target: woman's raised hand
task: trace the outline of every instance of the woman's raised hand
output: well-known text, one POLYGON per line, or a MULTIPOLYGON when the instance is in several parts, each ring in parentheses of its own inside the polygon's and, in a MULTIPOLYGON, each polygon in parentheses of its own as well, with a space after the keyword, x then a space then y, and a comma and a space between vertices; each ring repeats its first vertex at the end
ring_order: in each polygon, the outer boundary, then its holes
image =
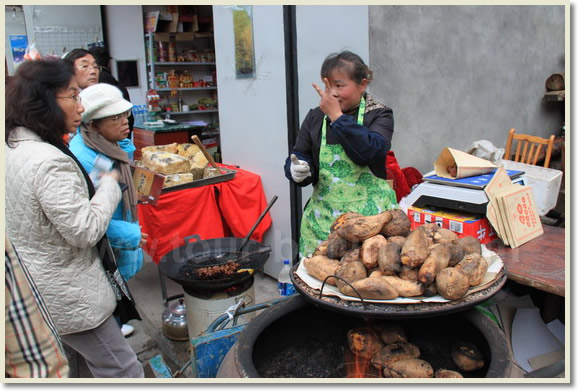
POLYGON ((319 106, 323 113, 329 117, 332 123, 343 114, 340 106, 339 101, 335 95, 333 90, 331 87, 328 79, 324 77, 323 81, 325 85, 325 90, 323 90, 315 83, 311 83, 321 98, 319 106))

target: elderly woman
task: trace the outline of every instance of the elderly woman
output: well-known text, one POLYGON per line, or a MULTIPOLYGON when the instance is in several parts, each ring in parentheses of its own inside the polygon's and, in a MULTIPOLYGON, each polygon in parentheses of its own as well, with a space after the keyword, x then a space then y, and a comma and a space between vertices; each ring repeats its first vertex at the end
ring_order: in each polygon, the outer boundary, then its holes
MULTIPOLYGON (((132 278, 142 267, 143 257, 141 242, 146 240, 146 234, 142 233, 137 220, 137 196, 134 188, 130 166, 132 154, 135 148, 132 142, 127 138, 129 131, 128 118, 131 112, 132 104, 124 99, 120 90, 112 85, 104 83, 100 83, 88 87, 80 93, 85 110, 82 116, 82 124, 80 128, 80 134, 73 138, 70 144, 70 149, 76 156, 88 173, 93 171, 96 159, 104 158, 121 172, 121 183, 128 185, 123 194, 122 200, 117 207, 107 230, 107 235, 117 259, 118 268, 125 280, 132 278)), ((126 323, 123 327, 123 334, 128 335, 135 329, 126 323)))
POLYGON ((80 124, 84 109, 72 65, 60 60, 40 60, 23 63, 7 86, 5 108, 5 148, 6 168, 5 195, 6 230, 44 299, 69 356, 71 377, 77 377, 79 360, 85 361, 93 377, 143 377, 144 371, 134 352, 123 336, 113 315, 119 308, 120 293, 115 271, 110 265, 103 239, 112 216, 121 198, 118 170, 105 173, 100 177, 100 187, 95 190, 86 172, 74 156, 62 142, 63 135, 76 129, 80 124), (110 280, 105 269, 112 273, 110 280))
POLYGON ((135 148, 132 142, 127 138, 129 130, 128 121, 132 107, 131 103, 123 99, 121 91, 110 84, 100 83, 89 87, 80 93, 85 110, 82 116, 82 123, 79 136, 73 138, 70 144, 70 149, 76 156, 88 173, 94 169, 94 164, 96 157, 106 157, 121 174, 120 182, 128 185, 123 194, 122 200, 117 207, 107 230, 107 235, 113 248, 117 254, 118 267, 126 281, 131 278, 141 269, 143 254, 140 245, 143 238, 137 219, 137 196, 134 188, 130 166, 132 154, 135 148))

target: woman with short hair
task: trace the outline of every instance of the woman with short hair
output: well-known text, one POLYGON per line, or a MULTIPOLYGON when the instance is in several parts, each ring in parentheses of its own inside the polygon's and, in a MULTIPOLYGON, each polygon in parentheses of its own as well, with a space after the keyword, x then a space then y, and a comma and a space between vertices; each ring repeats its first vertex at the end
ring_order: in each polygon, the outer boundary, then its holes
POLYGON ((44 299, 69 356, 70 377, 78 377, 78 361, 85 361, 93 377, 143 377, 144 371, 134 352, 121 333, 113 313, 122 307, 117 303, 128 296, 119 291, 114 269, 109 267, 102 239, 121 196, 118 171, 114 170, 103 174, 98 189, 94 189, 86 171, 62 141, 64 135, 75 130, 81 124, 81 115, 84 111, 72 65, 60 60, 47 59, 22 63, 7 87, 5 99, 5 159, 6 166, 5 189, 5 214, 6 230, 44 299), (111 271, 111 276, 107 275, 106 268, 111 271))

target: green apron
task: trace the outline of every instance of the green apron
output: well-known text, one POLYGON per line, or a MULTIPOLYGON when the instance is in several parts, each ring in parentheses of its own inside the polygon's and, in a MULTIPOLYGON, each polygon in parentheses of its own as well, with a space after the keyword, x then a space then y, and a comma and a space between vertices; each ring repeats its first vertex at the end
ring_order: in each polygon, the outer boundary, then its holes
MULTIPOLYGON (((337 217, 346 212, 356 212, 366 216, 378 214, 386 210, 398 207, 395 193, 386 181, 375 176, 368 166, 359 166, 349 158, 340 144, 326 145, 326 115, 323 119, 319 163, 319 178, 312 195, 305 208, 303 215, 300 232, 300 257, 310 256, 318 245, 328 237, 331 225, 337 217)), ((357 123, 362 125, 365 111, 365 101, 363 97, 360 103, 357 123)))

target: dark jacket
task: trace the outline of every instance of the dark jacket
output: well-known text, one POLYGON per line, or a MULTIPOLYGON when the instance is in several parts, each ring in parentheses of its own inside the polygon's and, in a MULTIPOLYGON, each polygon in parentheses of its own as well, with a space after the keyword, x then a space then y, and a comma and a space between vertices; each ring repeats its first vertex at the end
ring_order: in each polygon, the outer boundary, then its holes
MULTIPOLYGON (((341 144, 348 157, 357 164, 363 166, 368 166, 374 175, 379 178, 386 179, 385 161, 387 152, 391 149, 391 141, 393 134, 393 110, 375 101, 370 97, 366 97, 367 101, 367 107, 364 117, 363 126, 357 124, 357 112, 352 115, 343 115, 330 125, 328 119, 326 140, 328 144, 341 144)), ((300 160, 304 160, 309 163, 312 175, 296 185, 304 187, 310 184, 316 185, 318 181, 322 121, 325 115, 318 106, 317 108, 310 110, 302 124, 292 151, 300 160)), ((290 170, 291 160, 287 157, 284 169, 286 177, 292 181, 290 170)))

